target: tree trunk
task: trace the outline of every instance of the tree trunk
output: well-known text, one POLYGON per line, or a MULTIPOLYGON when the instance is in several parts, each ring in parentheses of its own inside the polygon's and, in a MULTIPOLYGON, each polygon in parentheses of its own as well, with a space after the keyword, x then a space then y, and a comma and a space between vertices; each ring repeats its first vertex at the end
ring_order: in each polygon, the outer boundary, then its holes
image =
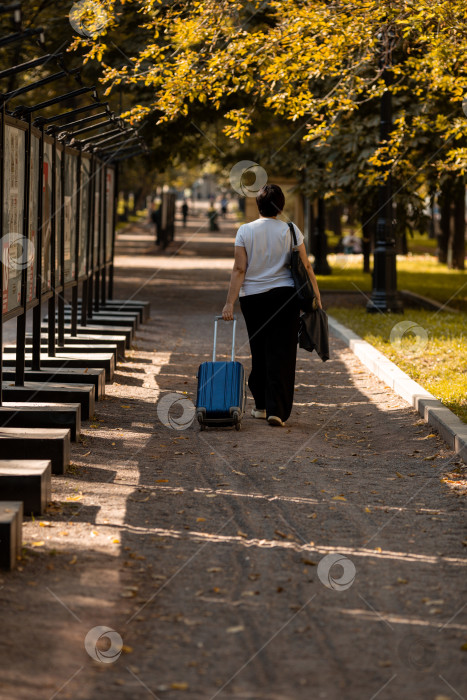
POLYGON ((314 255, 314 251, 313 249, 314 243, 314 239, 315 219, 313 201, 307 197, 303 198, 304 205, 304 209, 306 209, 306 214, 305 219, 306 225, 304 233, 306 243, 307 253, 314 255))
POLYGON ((429 236, 430 239, 435 239, 437 234, 437 230, 436 211, 436 192, 432 192, 430 198, 430 213, 429 236))
POLYGON ((440 232, 438 236, 438 247, 437 252, 439 263, 447 263, 448 245, 451 226, 451 190, 450 185, 446 184, 442 187, 442 191, 439 199, 440 213, 440 232))
POLYGON ((406 211, 403 205, 399 202, 395 207, 395 218, 397 223, 395 228, 396 236, 396 241, 395 245, 397 254, 408 255, 407 224, 407 220, 406 211))
POLYGON ((341 222, 342 210, 342 205, 335 205, 327 209, 327 215, 329 227, 340 240, 342 236, 342 226, 341 222))
POLYGON ((327 239, 325 227, 325 201, 324 197, 319 197, 315 231, 315 258, 313 268, 316 275, 330 275, 332 271, 327 260, 328 247, 327 246, 327 239))
POLYGON ((363 264, 363 272, 367 273, 371 273, 371 252, 374 245, 375 222, 374 209, 373 207, 369 207, 362 210, 362 242, 363 264))
POLYGON ((308 253, 316 257, 316 228, 317 224, 316 219, 316 201, 310 198, 309 203, 309 228, 308 249, 308 253))
POLYGON ((449 237, 447 257, 448 267, 454 269, 465 270, 465 254, 466 250, 465 239, 465 185, 463 179, 459 177, 459 181, 456 185, 453 195, 453 209, 452 224, 449 237))

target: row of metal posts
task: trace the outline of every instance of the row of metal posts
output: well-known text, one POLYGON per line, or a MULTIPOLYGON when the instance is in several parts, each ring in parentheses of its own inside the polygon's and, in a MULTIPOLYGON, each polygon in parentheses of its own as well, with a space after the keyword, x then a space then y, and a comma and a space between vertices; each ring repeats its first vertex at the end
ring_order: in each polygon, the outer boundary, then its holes
MULTIPOLYGON (((63 66, 61 54, 52 54, 0 71, 0 80, 57 59, 62 70, 33 83, 29 82, 13 92, 0 94, 0 291, 1 312, 0 333, 0 567, 13 568, 20 550, 23 507, 25 513, 42 513, 50 494, 51 473, 65 473, 70 457, 70 440, 78 439, 81 419, 92 416, 94 403, 103 392, 104 380, 111 381, 118 348, 128 347, 132 333, 149 308, 145 302, 120 302, 103 318, 101 310, 110 306, 113 295, 113 267, 119 162, 146 151, 137 131, 127 127, 98 97, 94 87, 81 86, 78 69, 68 70, 63 66), (81 87, 38 104, 10 109, 12 100, 53 80, 74 77, 81 87), (52 116, 32 117, 53 105, 87 94, 92 93, 93 102, 52 116), (3 325, 14 319, 16 323, 16 346, 3 350, 3 325), (26 336, 28 313, 32 313, 32 337, 26 336), (43 303, 48 302, 48 324, 43 326, 43 303), (94 129, 96 134, 83 140, 77 137, 94 129), (71 289, 71 314, 64 295, 71 289), (73 350, 82 339, 81 355, 73 350), (79 305, 78 285, 82 286, 81 309, 79 305), (42 344, 42 331, 47 333, 46 348, 42 344), (95 115, 88 113, 102 107, 104 111, 95 115), (97 323, 107 322, 107 327, 96 327, 97 323), (102 116, 104 121, 93 123, 102 116)), ((0 12, 13 11, 18 32, 0 38, 0 47, 39 33, 43 30, 20 31, 18 15, 19 2, 0 7, 0 12)))

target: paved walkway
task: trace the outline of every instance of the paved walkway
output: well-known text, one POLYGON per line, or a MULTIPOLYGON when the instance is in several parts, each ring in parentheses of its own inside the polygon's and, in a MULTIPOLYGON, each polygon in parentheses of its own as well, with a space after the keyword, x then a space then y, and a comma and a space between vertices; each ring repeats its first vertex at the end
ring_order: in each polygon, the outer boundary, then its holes
MULTIPOLYGON (((153 317, 138 333, 136 348, 119 368, 95 419, 85 431, 85 441, 73 448, 73 466, 68 476, 54 479, 54 505, 44 519, 25 524, 25 558, 18 572, 1 576, 0 700, 99 699, 119 700, 244 698, 248 700, 375 699, 401 698, 439 700, 467 697, 465 669, 467 630, 465 507, 450 478, 458 466, 456 458, 402 400, 371 375, 341 343, 332 341, 332 359, 324 364, 315 356, 299 350, 296 403, 287 427, 281 430, 246 416, 241 433, 227 428, 200 432, 194 424, 181 431, 164 426, 157 416, 157 401, 169 392, 195 398, 197 366, 211 353, 213 315, 222 309, 230 270, 235 220, 230 218, 215 235, 206 232, 204 215, 190 218, 188 227, 164 254, 158 254, 149 224, 120 235, 117 262, 117 297, 150 299, 153 317), (123 654, 113 663, 94 662, 83 648, 86 635, 97 626, 107 626, 123 638, 123 654)), ((249 366, 247 338, 242 320, 237 345, 237 358, 249 366)), ((101 630, 87 637, 92 652, 101 630)), ((182 422, 181 403, 171 417, 182 422)))

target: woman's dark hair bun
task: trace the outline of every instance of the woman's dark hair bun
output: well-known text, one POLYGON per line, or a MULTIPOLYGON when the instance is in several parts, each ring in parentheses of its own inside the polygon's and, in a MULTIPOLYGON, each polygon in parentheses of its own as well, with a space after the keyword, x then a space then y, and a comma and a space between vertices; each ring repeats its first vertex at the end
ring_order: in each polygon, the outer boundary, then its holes
POLYGON ((285 196, 280 186, 273 184, 267 184, 258 193, 256 197, 256 201, 259 212, 262 216, 269 217, 275 216, 279 214, 283 211, 285 204, 285 196))

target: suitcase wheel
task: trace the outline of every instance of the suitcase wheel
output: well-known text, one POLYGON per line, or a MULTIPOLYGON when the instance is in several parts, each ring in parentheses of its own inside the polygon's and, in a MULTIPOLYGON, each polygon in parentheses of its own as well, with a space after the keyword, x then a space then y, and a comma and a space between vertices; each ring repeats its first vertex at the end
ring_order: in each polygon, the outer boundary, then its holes
POLYGON ((206 425, 204 423, 204 418, 206 411, 205 409, 199 409, 197 412, 196 416, 198 421, 200 425, 200 430, 202 431, 206 429, 206 425))
POLYGON ((241 418, 239 413, 237 412, 239 411, 235 411, 232 413, 232 417, 234 421, 235 428, 238 432, 241 428, 241 418))

